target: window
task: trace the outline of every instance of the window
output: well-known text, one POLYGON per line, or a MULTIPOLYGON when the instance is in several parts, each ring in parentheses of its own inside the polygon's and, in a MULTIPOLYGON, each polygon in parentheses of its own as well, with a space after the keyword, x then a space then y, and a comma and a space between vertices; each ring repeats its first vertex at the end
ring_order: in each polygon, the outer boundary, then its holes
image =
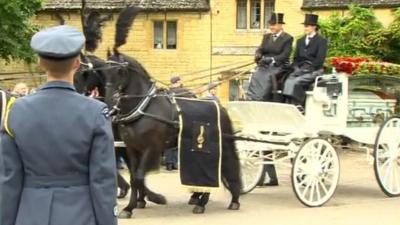
POLYGON ((163 33, 164 35, 163 29, 164 31, 164 23, 161 21, 155 21, 154 24, 154 48, 157 49, 163 49, 164 47, 164 38, 163 33))
POLYGON ((168 21, 167 24, 167 49, 176 49, 177 47, 177 22, 175 21, 168 21))
POLYGON ((261 0, 251 0, 251 4, 250 19, 250 23, 251 29, 260 29, 261 27, 261 0))
POLYGON ((177 21, 154 21, 154 49, 176 49, 177 47, 177 21))
POLYGON ((246 29, 247 27, 247 0, 237 0, 237 29, 246 29))
POLYGON ((269 28, 269 24, 268 22, 275 10, 275 0, 265 0, 264 7, 264 18, 265 23, 264 24, 264 28, 269 28))
POLYGON ((236 22, 236 29, 260 29, 265 28, 266 30, 269 26, 268 22, 272 14, 275 10, 275 4, 276 0, 236 0, 237 5, 236 22))

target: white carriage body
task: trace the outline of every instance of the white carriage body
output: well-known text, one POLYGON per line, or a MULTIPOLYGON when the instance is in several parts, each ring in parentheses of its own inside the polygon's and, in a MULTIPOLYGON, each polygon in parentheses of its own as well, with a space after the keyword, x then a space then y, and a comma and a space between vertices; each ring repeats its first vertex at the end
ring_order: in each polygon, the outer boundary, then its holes
MULTIPOLYGON (((317 77, 312 91, 307 92, 305 116, 295 106, 281 103, 261 102, 228 102, 227 108, 238 136, 246 138, 235 141, 238 151, 242 166, 242 181, 245 185, 243 192, 249 192, 256 186, 263 172, 263 164, 278 164, 292 167, 292 182, 295 193, 299 200, 305 205, 313 207, 322 205, 328 201, 335 191, 339 177, 339 166, 338 157, 332 142, 336 138, 340 140, 345 137, 357 143, 363 144, 369 156, 371 149, 375 148, 374 154, 380 155, 375 158, 375 171, 378 182, 385 193, 390 196, 400 195, 400 178, 395 180, 382 172, 384 166, 400 167, 400 124, 400 119, 390 119, 381 127, 383 122, 395 114, 396 98, 375 90, 366 88, 350 87, 349 82, 349 76, 345 74, 334 74, 317 77)), ((391 172, 384 168, 385 173, 391 172)))
MULTIPOLYGON (((284 141, 289 137, 296 138, 314 137, 321 133, 345 136, 357 142, 370 145, 374 144, 376 135, 380 125, 376 118, 383 116, 383 120, 389 117, 395 112, 396 99, 391 98, 385 99, 370 91, 349 91, 349 79, 347 74, 334 74, 332 75, 325 75, 317 78, 312 91, 307 92, 306 107, 305 116, 302 115, 296 107, 287 104, 267 102, 229 102, 227 106, 229 114, 233 118, 236 129, 240 130, 247 134, 251 133, 255 137, 265 141, 265 136, 268 132, 289 133, 286 137, 284 141), (326 86, 320 86, 320 82, 334 80, 340 86, 340 92, 335 93, 331 93, 326 86)), ((271 139, 275 141, 279 136, 271 139)))

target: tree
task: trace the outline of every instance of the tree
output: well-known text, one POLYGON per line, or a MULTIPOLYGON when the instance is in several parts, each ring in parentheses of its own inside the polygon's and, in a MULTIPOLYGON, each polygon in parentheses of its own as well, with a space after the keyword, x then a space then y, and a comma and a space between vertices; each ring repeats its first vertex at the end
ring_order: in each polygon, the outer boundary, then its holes
POLYGON ((373 47, 374 53, 378 58, 388 62, 400 63, 400 9, 397 9, 395 13, 394 12, 395 17, 394 21, 386 28, 382 28, 377 30, 372 31, 366 39, 365 44, 373 47))
POLYGON ((342 16, 337 13, 335 13, 326 20, 321 21, 321 31, 323 35, 329 39, 330 46, 329 47, 329 56, 374 56, 375 53, 374 46, 369 45, 367 38, 372 32, 383 28, 383 25, 378 21, 373 12, 372 8, 364 8, 357 5, 349 5, 349 12, 346 16, 342 16))
POLYGON ((31 19, 37 11, 41 9, 42 4, 42 0, 0 0, 0 58, 8 62, 12 60, 22 60, 28 63, 34 62, 35 58, 34 54, 29 45, 31 37, 38 30, 38 26, 34 25, 31 19))

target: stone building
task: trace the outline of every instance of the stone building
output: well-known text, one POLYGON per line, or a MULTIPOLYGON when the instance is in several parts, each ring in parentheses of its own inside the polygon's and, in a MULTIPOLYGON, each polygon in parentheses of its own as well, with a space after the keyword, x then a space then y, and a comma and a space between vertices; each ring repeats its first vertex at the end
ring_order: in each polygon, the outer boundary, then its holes
MULTIPOLYGON (((188 85, 196 86, 223 77, 219 72, 253 61, 255 49, 260 44, 263 34, 269 31, 267 21, 272 12, 282 12, 286 14, 286 31, 297 37, 302 33, 302 23, 305 12, 314 12, 325 18, 335 11, 346 13, 347 4, 354 3, 374 7, 378 18, 385 24, 389 24, 393 18, 393 9, 400 6, 399 0, 294 0, 86 0, 87 8, 98 10, 105 14, 112 14, 112 18, 103 29, 103 40, 102 44, 95 54, 105 59, 107 49, 112 47, 114 38, 115 22, 119 11, 127 5, 132 4, 143 8, 143 12, 136 18, 126 45, 121 48, 123 52, 138 59, 155 78, 167 82, 172 74, 181 74, 188 85), (211 68, 220 67, 224 65, 234 65, 212 71, 211 68), (200 77, 204 79, 195 79, 200 77)), ((46 0, 43 10, 36 15, 35 21, 43 26, 49 26, 59 24, 63 21, 67 24, 81 28, 81 0, 46 0)), ((235 82, 223 84, 219 91, 223 100, 227 100, 237 88, 235 82)), ((1 67, 3 71, 22 71, 27 69, 15 63, 13 67, 1 67)), ((228 74, 246 70, 251 67, 245 67, 230 71, 228 74)))

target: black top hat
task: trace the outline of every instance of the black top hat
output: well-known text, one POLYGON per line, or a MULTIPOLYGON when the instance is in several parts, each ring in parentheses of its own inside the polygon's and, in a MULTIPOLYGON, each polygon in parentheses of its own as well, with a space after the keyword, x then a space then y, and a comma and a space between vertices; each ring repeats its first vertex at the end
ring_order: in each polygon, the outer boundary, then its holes
POLYGON ((285 24, 284 19, 284 14, 282 13, 273 13, 271 16, 270 20, 267 22, 272 25, 277 24, 285 24))
POLYGON ((306 14, 305 16, 305 20, 303 24, 306 25, 318 26, 318 20, 319 16, 314 14, 306 14))

